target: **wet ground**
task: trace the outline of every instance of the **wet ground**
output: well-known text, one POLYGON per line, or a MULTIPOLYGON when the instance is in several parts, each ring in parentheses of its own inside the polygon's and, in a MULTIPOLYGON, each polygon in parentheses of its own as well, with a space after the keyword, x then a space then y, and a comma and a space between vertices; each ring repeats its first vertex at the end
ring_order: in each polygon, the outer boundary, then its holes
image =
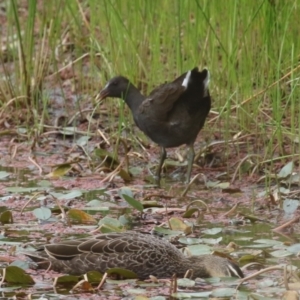
POLYGON ((286 288, 281 281, 286 280, 291 284, 297 284, 290 277, 285 278, 283 265, 298 267, 299 263, 297 258, 299 233, 297 187, 269 180, 267 187, 259 172, 235 172, 236 163, 223 163, 220 154, 223 147, 232 147, 223 143, 207 146, 200 136, 196 149, 202 153, 193 170, 193 176, 200 174, 186 192, 186 185, 182 182, 186 169, 184 156, 185 148, 170 150, 161 189, 157 187, 150 181, 157 162, 158 148, 149 141, 146 149, 132 142, 130 133, 125 141, 127 148, 110 145, 103 146, 105 139, 100 135, 89 136, 89 132, 96 133, 96 129, 85 130, 82 122, 79 134, 62 135, 59 131, 44 133, 35 140, 28 140, 25 136, 15 133, 5 135, 0 142, 1 159, 0 164, 1 219, 2 223, 0 254, 3 268, 13 263, 24 269, 35 280, 35 285, 3 284, 1 290, 4 298, 31 293, 34 300, 44 295, 49 299, 115 299, 141 297, 135 299, 167 299, 171 294, 178 298, 187 297, 204 298, 213 291, 217 295, 246 299, 249 294, 256 294, 262 297, 280 298, 286 288), (54 278, 63 275, 50 271, 36 270, 21 252, 32 250, 39 245, 69 238, 73 239, 107 230, 112 224, 118 229, 130 229, 144 232, 155 231, 170 239, 181 236, 178 246, 188 248, 198 254, 217 251, 229 254, 242 266, 247 277, 260 269, 272 266, 277 268, 245 281, 239 291, 234 291, 239 281, 204 280, 178 283, 178 291, 170 290, 170 280, 159 282, 115 281, 109 278, 99 291, 93 290, 91 286, 81 285, 74 290, 75 282, 53 285, 54 278), (131 195, 136 201, 143 204, 143 213, 139 212, 137 204, 125 202, 123 193, 131 195), (198 239, 196 244, 191 246, 185 237, 198 239), (119 160, 112 158, 113 148, 118 150, 119 160), (96 152, 104 147, 107 152, 96 152), (166 298, 151 298, 159 295, 166 298))

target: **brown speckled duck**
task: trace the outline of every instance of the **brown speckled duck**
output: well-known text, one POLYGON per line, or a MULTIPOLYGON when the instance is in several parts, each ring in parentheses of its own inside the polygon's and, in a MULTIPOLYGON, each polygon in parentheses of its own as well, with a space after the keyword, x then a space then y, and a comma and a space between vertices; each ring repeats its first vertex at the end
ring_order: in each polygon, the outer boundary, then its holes
POLYGON ((170 83, 163 84, 156 88, 146 97, 126 78, 122 76, 115 77, 108 81, 104 88, 100 93, 100 100, 109 97, 122 98, 129 107, 133 115, 134 120, 136 124, 147 136, 161 147, 161 152, 160 159, 155 178, 158 185, 160 184, 161 170, 164 161, 166 157, 166 148, 177 147, 186 143, 189 149, 188 156, 188 168, 186 181, 190 182, 191 173, 195 155, 194 150, 194 143, 198 134, 204 125, 207 116, 211 107, 211 100, 208 87, 210 76, 207 68, 200 72, 197 67, 180 76, 170 83))
POLYGON ((98 271, 102 273, 111 268, 123 268, 135 272, 140 279, 145 279, 152 275, 158 278, 168 278, 175 274, 179 277, 183 277, 187 270, 191 270, 192 278, 201 277, 221 277, 225 276, 238 277, 242 278, 243 274, 240 268, 234 263, 227 259, 212 255, 194 256, 187 257, 178 249, 167 241, 148 234, 142 234, 128 231, 124 233, 117 233, 101 234, 91 238, 64 241, 59 243, 45 245, 41 250, 30 254, 26 253, 26 255, 37 261, 40 268, 50 268, 56 271, 73 275, 79 275, 84 274, 89 271, 98 271))

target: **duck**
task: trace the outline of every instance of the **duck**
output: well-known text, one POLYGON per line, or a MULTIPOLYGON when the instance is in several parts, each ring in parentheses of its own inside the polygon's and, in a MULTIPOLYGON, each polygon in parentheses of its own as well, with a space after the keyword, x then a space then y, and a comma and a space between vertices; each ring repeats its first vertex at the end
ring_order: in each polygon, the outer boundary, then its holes
POLYGON ((44 245, 36 251, 25 254, 37 263, 38 268, 47 269, 49 268, 55 271, 71 275, 81 275, 91 271, 96 271, 103 273, 112 268, 120 268, 129 270, 135 273, 139 279, 143 280, 153 276, 157 278, 170 278, 175 274, 179 277, 183 277, 189 269, 192 278, 225 277, 225 276, 243 278, 244 274, 237 264, 229 259, 213 255, 185 256, 181 251, 168 241, 150 234, 145 234, 131 231, 119 233, 112 233, 100 234, 92 237, 79 239, 67 240, 56 243, 44 245))
POLYGON ((180 146, 186 144, 188 148, 188 152, 187 157, 188 163, 186 179, 186 183, 190 183, 191 174, 195 156, 194 144, 198 134, 204 125, 211 107, 211 99, 208 87, 210 80, 210 74, 207 68, 199 71, 198 67, 196 67, 184 73, 171 82, 162 84, 154 89, 148 96, 144 96, 125 76, 117 76, 109 80, 99 94, 97 98, 102 100, 108 97, 123 99, 131 111, 135 123, 140 130, 161 148, 159 162, 156 173, 154 177, 156 185, 160 185, 162 167, 167 155, 166 149, 180 146))

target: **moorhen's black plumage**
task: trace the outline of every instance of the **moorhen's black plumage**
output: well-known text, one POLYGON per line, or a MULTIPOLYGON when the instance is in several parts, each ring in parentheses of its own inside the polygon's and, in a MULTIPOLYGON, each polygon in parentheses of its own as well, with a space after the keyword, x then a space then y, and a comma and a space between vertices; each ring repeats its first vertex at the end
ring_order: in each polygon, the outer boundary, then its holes
POLYGON ((156 175, 157 182, 159 185, 162 165, 166 157, 166 148, 175 147, 185 144, 189 147, 188 160, 187 182, 190 181, 191 172, 195 154, 193 146, 197 136, 204 124, 211 107, 211 100, 208 88, 209 80, 209 71, 206 69, 200 72, 197 67, 183 74, 170 83, 163 84, 152 91, 148 97, 143 96, 137 88, 126 78, 122 76, 118 76, 111 79, 100 93, 100 100, 109 97, 123 98, 132 112, 135 123, 142 131, 156 143, 161 146, 161 155, 159 164, 156 175))
POLYGON ((210 255, 194 256, 187 257, 178 249, 167 241, 150 235, 130 232, 118 233, 101 234, 92 238, 73 240, 52 244, 45 245, 44 250, 31 254, 25 253, 35 261, 39 262, 38 267, 47 269, 49 268, 56 271, 74 275, 82 275, 89 271, 97 271, 104 273, 111 268, 121 268, 130 270, 136 273, 139 279, 145 279, 152 275, 158 278, 168 278, 176 273, 178 277, 183 277, 187 270, 191 270, 192 278, 201 277, 222 277, 227 276, 243 278, 243 273, 237 265, 227 259, 217 256, 210 255))

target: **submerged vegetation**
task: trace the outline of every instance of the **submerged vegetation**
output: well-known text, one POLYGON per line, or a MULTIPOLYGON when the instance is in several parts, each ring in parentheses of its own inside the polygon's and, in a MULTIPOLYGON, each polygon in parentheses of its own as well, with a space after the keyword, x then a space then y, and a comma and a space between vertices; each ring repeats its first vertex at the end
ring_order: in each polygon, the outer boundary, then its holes
MULTIPOLYGON (((299 251, 295 243, 299 236, 297 209, 299 201, 299 187, 300 95, 299 91, 300 59, 299 25, 300 5, 298 0, 225 0, 136 0, 132 1, 116 0, 7 0, 0 3, 1 40, 0 59, 0 171, 1 211, 0 220, 3 225, 1 255, 7 255, 8 245, 15 245, 8 254, 18 258, 22 246, 34 240, 44 244, 57 232, 73 236, 90 234, 94 229, 102 232, 121 231, 127 228, 173 235, 195 255, 206 253, 203 249, 193 248, 198 243, 213 245, 230 243, 233 239, 242 247, 255 237, 268 251, 239 250, 231 243, 226 250, 243 264, 249 261, 267 262, 282 270, 277 261, 297 265, 294 259, 299 251), (195 144, 196 154, 192 183, 183 189, 177 172, 186 170, 185 147, 170 151, 170 157, 163 168, 169 168, 161 189, 153 188, 145 164, 150 170, 155 169, 158 147, 150 142, 135 126, 130 112, 123 102, 116 99, 107 99, 99 103, 96 96, 108 79, 119 74, 126 76, 146 95, 159 84, 169 81, 196 66, 209 69, 211 76, 210 89, 212 108, 206 123, 195 144), (217 235, 215 239, 199 239, 200 234, 217 235), (193 237, 177 237, 183 232, 193 237), (273 238, 274 232, 280 232, 280 237, 273 238)), ((19 283, 14 266, 9 266, 2 275, 10 283, 19 283)), ((162 294, 185 297, 160 285, 159 291, 148 296, 162 294)), ((193 288, 186 283, 178 281, 189 292, 201 289, 198 282, 193 288)), ((284 295, 284 288, 268 292, 284 295)), ((236 293, 228 288, 219 295, 236 293)), ((6 296, 16 295, 13 287, 6 296)), ((89 293, 91 289, 85 286, 80 290, 89 293)), ((12 261, 10 257, 5 260, 4 267, 12 261)), ((27 279, 21 283, 32 284, 32 279, 27 279)))

